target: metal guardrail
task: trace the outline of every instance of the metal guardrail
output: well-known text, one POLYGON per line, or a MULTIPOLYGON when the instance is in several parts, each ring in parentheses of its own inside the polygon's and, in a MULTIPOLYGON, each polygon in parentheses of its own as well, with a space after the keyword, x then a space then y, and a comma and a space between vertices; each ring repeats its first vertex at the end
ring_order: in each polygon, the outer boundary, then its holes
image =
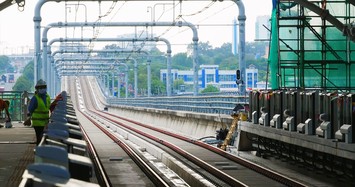
MULTIPOLYGON (((12 91, 3 91, 1 92, 0 93, 0 98, 4 100, 8 100, 10 102, 9 111, 12 121, 23 121, 25 118, 26 120, 27 109, 30 98, 30 94, 26 93, 28 92, 12 91)), ((0 111, 0 120, 3 120, 5 117, 5 111, 3 110, 4 111, 0 111)))
POLYGON ((163 109, 171 110, 188 111, 199 113, 224 114, 230 115, 236 104, 248 104, 248 97, 242 96, 222 95, 217 96, 188 96, 166 97, 150 97, 128 98, 105 98, 109 105, 129 106, 138 107, 148 108, 163 109))

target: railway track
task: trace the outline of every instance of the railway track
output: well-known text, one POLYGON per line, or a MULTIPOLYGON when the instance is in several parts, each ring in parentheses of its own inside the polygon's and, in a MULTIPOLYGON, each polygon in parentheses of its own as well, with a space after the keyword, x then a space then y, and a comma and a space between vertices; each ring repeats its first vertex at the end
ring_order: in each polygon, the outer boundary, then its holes
MULTIPOLYGON (((103 132, 126 151, 128 155, 132 158, 152 181, 157 186, 177 186, 170 177, 164 177, 158 178, 164 174, 158 168, 151 164, 143 163, 148 160, 141 156, 150 150, 160 150, 158 151, 151 151, 153 156, 155 154, 164 155, 156 157, 159 160, 169 160, 164 163, 166 167, 171 167, 170 169, 178 175, 172 179, 181 178, 185 182, 187 186, 266 186, 306 186, 297 181, 258 165, 221 150, 218 148, 193 139, 188 138, 165 129, 161 129, 147 124, 141 121, 136 121, 132 119, 126 119, 114 114, 99 109, 97 105, 102 105, 101 101, 96 98, 97 91, 86 78, 78 78, 77 84, 70 87, 76 89, 70 95, 78 93, 77 99, 82 106, 78 106, 84 115, 103 132), (132 143, 124 143, 127 141, 135 142, 140 149, 132 148, 132 143), (120 139, 117 137, 125 137, 120 139)), ((72 85, 75 81, 71 80, 72 85)))

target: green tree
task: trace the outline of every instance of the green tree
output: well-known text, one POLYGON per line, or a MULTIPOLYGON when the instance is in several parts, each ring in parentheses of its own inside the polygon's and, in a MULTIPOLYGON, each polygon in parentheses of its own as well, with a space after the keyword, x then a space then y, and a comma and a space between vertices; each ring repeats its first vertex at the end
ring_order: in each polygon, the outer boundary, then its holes
POLYGON ((33 90, 33 81, 28 80, 28 79, 23 76, 20 76, 17 80, 15 84, 12 89, 15 91, 26 91, 31 92, 29 91, 33 90))
MULTIPOLYGON (((213 59, 212 57, 214 56, 213 51, 213 47, 208 43, 210 42, 199 42, 198 45, 197 54, 198 52, 197 60, 199 64, 199 65, 204 64, 213 64, 213 59)), ((194 48, 193 44, 189 44, 187 48, 188 49, 188 53, 191 54, 193 53, 193 48, 194 48)), ((192 68, 192 63, 191 66, 192 68)))
POLYGON ((28 79, 33 82, 34 78, 34 62, 32 61, 30 61, 24 68, 22 76, 24 76, 28 79))
POLYGON ((184 81, 181 79, 176 79, 175 81, 174 79, 173 86, 174 90, 179 90, 180 92, 180 85, 184 85, 184 81))
POLYGON ((151 86, 151 91, 153 95, 165 95, 166 93, 166 88, 163 82, 157 77, 153 77, 152 79, 151 86))
POLYGON ((172 67, 176 69, 183 70, 187 70, 192 68, 192 59, 187 56, 187 53, 179 53, 175 54, 172 58, 172 67))
POLYGON ((200 92, 203 93, 214 93, 219 92, 219 89, 216 87, 212 85, 207 85, 207 87, 200 92))
MULTIPOLYGON (((212 57, 214 55, 213 52, 213 47, 209 44, 208 40, 207 42, 199 42, 198 45, 198 51, 201 56, 205 56, 212 57)), ((192 50, 193 46, 191 43, 189 47, 190 47, 192 50)))
POLYGON ((35 62, 31 61, 25 66, 23 73, 22 74, 17 80, 15 84, 12 89, 15 91, 27 91, 29 92, 34 90, 34 82, 33 84, 34 78, 34 63, 35 62))
POLYGON ((8 56, 2 55, 0 57, 0 74, 8 73, 12 73, 14 71, 14 67, 12 66, 10 62, 10 58, 8 56))
POLYGON ((219 65, 219 69, 224 70, 234 70, 238 69, 239 65, 238 58, 237 56, 231 56, 229 57, 224 57, 220 64, 219 65))
MULTIPOLYGON (((197 61, 199 65, 205 64, 218 65, 220 70, 237 70, 239 67, 239 56, 232 54, 232 43, 225 43, 218 47, 214 48, 207 42, 198 42, 198 57, 197 61)), ((267 63, 267 59, 264 58, 267 51, 267 42, 247 42, 245 48, 245 58, 246 68, 253 63, 259 72, 258 80, 262 81, 266 79, 267 63)), ((166 92, 165 85, 160 80, 160 69, 167 69, 165 53, 160 51, 158 48, 153 48, 149 53, 149 57, 151 60, 151 73, 152 83, 151 88, 152 94, 164 93, 166 92), (165 89, 161 89, 163 85, 165 89)), ((136 58, 138 62, 138 88, 137 92, 139 93, 143 90, 147 90, 147 65, 146 67, 147 57, 142 53, 134 53, 129 55, 129 57, 136 58)), ((188 47, 188 52, 184 53, 178 53, 172 56, 172 68, 180 70, 188 70, 192 69, 192 52, 193 46, 191 43, 188 47)), ((129 73, 129 84, 134 86, 134 67, 132 61, 127 61, 130 70, 129 73)), ((119 49, 120 47, 115 44, 105 46, 105 49, 119 49)), ((112 56, 112 54, 105 54, 103 53, 98 56, 105 56, 109 55, 112 56)), ((180 89, 175 85, 173 85, 174 90, 180 89)), ((190 90, 189 85, 185 85, 187 90, 190 90)))

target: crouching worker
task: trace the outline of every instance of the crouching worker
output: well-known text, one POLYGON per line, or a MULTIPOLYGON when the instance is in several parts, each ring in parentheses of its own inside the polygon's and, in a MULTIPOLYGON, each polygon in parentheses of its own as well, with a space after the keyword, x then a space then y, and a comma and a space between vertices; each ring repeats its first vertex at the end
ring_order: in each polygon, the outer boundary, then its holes
POLYGON ((55 108, 56 107, 58 102, 63 100, 62 94, 61 93, 57 95, 54 101, 50 104, 50 109, 49 107, 51 114, 55 108))
MULTIPOLYGON (((8 100, 4 100, 0 99, 0 111, 3 112, 1 111, 5 110, 6 118, 5 117, 6 121, 6 124, 9 123, 11 124, 11 119, 9 111, 9 107, 10 103, 8 100)), ((0 125, 0 128, 5 127, 2 125, 0 125)), ((11 128, 10 126, 6 128, 11 128)))
POLYGON ((45 128, 49 121, 49 109, 51 102, 50 97, 47 93, 47 86, 45 81, 41 79, 36 83, 35 88, 36 89, 35 94, 31 99, 28 108, 28 117, 30 117, 32 126, 34 128, 36 136, 36 144, 38 145, 40 142, 43 136, 43 132, 45 128))

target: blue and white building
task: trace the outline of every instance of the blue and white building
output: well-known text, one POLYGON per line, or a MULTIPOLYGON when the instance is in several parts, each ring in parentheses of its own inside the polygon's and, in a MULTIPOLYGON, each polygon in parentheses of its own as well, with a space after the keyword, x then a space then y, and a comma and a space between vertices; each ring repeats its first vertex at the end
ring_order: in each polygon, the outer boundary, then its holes
MULTIPOLYGON (((200 68, 198 72, 199 91, 207 87, 207 85, 212 85, 220 89, 221 92, 232 91, 238 91, 238 86, 236 83, 236 70, 219 70, 219 65, 200 65, 200 68)), ((179 79, 183 80, 186 87, 187 88, 191 87, 192 89, 193 83, 193 70, 183 70, 171 69, 172 76, 173 81, 179 79)), ((247 90, 256 89, 258 80, 258 70, 252 64, 246 71, 246 77, 244 81, 247 90)), ((167 69, 160 69, 160 78, 163 83, 166 84, 166 79, 167 69)))

